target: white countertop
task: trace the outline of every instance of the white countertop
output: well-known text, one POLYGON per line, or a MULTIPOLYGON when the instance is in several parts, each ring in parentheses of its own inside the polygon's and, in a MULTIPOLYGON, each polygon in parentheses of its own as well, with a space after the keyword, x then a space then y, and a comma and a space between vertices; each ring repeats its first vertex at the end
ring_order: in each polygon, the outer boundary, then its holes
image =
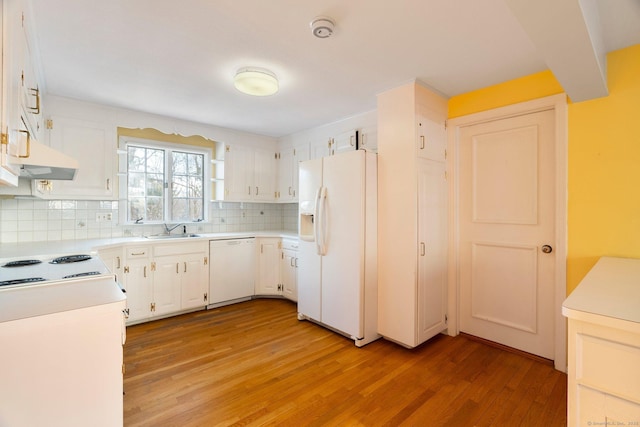
POLYGON ((103 248, 120 245, 146 243, 150 244, 171 241, 175 241, 182 242, 186 240, 192 241, 205 240, 215 240, 232 238, 253 237, 277 237, 297 239, 298 237, 297 233, 288 231, 274 230, 269 231, 226 232, 222 233, 197 233, 199 237, 168 239, 147 239, 143 237, 125 237, 102 239, 70 240, 30 242, 12 243, 2 243, 0 246, 0 258, 14 258, 46 256, 60 254, 83 253, 91 252, 103 248))
POLYGON ((567 317, 587 321, 591 320, 596 316, 614 321, 631 322, 628 326, 634 329, 640 328, 640 259, 603 257, 596 264, 563 303, 562 313, 567 317))

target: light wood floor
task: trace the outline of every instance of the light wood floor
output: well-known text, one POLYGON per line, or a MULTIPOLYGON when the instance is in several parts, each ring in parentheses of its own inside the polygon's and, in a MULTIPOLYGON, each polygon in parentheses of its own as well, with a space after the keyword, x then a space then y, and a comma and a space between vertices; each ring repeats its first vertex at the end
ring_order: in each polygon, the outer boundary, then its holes
POLYGON ((381 339, 362 348, 355 347, 352 341, 307 321, 297 321, 295 304, 283 300, 263 299, 129 327, 125 348, 124 411, 125 426, 256 426, 261 425, 296 426, 485 426, 566 426, 566 376, 547 364, 463 337, 439 336, 412 351, 381 339))

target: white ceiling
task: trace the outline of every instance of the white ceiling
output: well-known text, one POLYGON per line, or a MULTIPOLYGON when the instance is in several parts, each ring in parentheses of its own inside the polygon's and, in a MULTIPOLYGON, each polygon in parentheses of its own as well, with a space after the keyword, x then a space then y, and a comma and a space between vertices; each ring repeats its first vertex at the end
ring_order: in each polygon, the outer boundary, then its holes
MULTIPOLYGON (((517 0, 321 0, 181 0, 31 0, 36 47, 41 58, 47 93, 142 111, 275 137, 286 135, 376 108, 376 94, 416 79, 448 97, 551 68, 547 46, 542 46, 531 31, 531 22, 525 24, 513 5, 517 0), (253 97, 237 92, 232 82, 236 69, 249 66, 268 68, 280 78, 280 92, 270 97, 253 97), (317 15, 328 15, 337 22, 333 37, 319 40, 311 34, 309 23, 317 15)), ((556 2, 590 3, 597 12, 596 25, 606 52, 640 43, 640 0, 552 0, 556 2)), ((572 43, 573 31, 557 28, 543 31, 572 43)), ((594 26, 588 28, 593 40, 594 26)))

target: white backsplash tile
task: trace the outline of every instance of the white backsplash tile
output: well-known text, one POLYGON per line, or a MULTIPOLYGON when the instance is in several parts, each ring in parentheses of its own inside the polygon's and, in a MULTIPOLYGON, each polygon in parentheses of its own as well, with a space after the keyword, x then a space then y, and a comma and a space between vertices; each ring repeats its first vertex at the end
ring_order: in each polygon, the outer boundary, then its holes
MULTIPOLYGON (((164 229, 163 225, 153 224, 118 224, 118 201, 76 201, 17 199, 0 199, 0 243, 67 240, 137 236, 162 233, 164 229), (113 221, 96 222, 97 213, 111 213, 113 221)), ((253 203, 211 202, 208 222, 194 223, 187 224, 187 233, 205 233, 247 231, 282 230, 297 232, 298 205, 294 203, 286 204, 253 203)))

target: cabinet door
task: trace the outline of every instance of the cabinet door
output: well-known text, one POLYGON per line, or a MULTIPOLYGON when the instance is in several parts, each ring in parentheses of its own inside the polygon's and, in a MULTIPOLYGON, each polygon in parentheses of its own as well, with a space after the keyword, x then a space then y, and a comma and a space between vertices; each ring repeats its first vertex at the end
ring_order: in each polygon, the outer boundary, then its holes
POLYGON ((281 274, 283 294, 285 297, 293 301, 297 301, 297 252, 289 249, 283 249, 281 257, 281 274))
POLYGON ((122 247, 100 250, 98 252, 98 257, 102 260, 109 270, 112 273, 116 275, 116 281, 121 283, 122 279, 123 253, 122 247))
POLYGON ((158 257, 154 257, 153 290, 153 301, 155 308, 154 315, 161 315, 179 311, 181 307, 181 280, 182 264, 178 256, 162 256, 158 257))
POLYGON ((181 285, 181 308, 186 309, 206 306, 208 302, 205 298, 205 295, 208 291, 208 262, 204 262, 208 258, 206 253, 195 253, 193 254, 186 254, 182 256, 181 263, 182 272, 181 285))
POLYGON ((142 259, 126 259, 122 285, 126 291, 127 299, 127 307, 129 311, 128 321, 130 322, 151 317, 151 304, 153 295, 152 290, 152 285, 149 261, 146 257, 142 259))
POLYGON ((343 152, 356 150, 357 142, 357 133, 355 129, 351 131, 345 132, 337 135, 333 138, 332 151, 331 155, 343 152))
POLYGON ((256 290, 256 294, 261 295, 275 295, 280 294, 279 288, 280 280, 280 263, 281 239, 277 238, 266 238, 258 240, 258 277, 256 290))
POLYGON ((225 200, 232 201, 245 201, 251 198, 252 190, 251 186, 252 182, 251 177, 253 172, 252 159, 252 153, 247 147, 226 145, 225 150, 225 161, 224 165, 225 175, 225 200))
POLYGON ((280 152, 279 157, 277 162, 278 166, 278 185, 277 187, 278 201, 285 202, 292 201, 294 198, 294 149, 288 149, 280 152))
POLYGON ((309 160, 310 151, 308 145, 302 145, 294 148, 293 168, 293 199, 290 201, 297 202, 299 199, 299 166, 300 162, 304 161, 309 160))
POLYGON ((275 152, 270 151, 256 150, 253 154, 253 168, 249 170, 253 170, 253 184, 251 194, 253 200, 268 201, 275 201, 276 183, 276 165, 275 152))
POLYGON ((50 193, 52 198, 75 199, 117 200, 117 184, 115 180, 116 136, 115 127, 107 124, 63 117, 53 117, 49 136, 51 147, 77 159, 80 164, 75 179, 71 181, 57 181, 50 193))
POLYGON ((417 116, 417 147, 418 157, 443 162, 445 161, 446 143, 447 137, 444 122, 438 122, 428 119, 419 113, 417 116))
POLYGON ((331 155, 332 139, 324 139, 322 140, 318 140, 311 142, 310 147, 310 159, 316 159, 326 157, 331 155))
POLYGON ((439 333, 446 328, 445 317, 447 304, 446 299, 446 258, 447 236, 447 192, 445 176, 445 164, 428 160, 419 160, 418 165, 418 219, 418 282, 417 287, 418 309, 418 327, 417 332, 418 343, 423 342, 439 333))

